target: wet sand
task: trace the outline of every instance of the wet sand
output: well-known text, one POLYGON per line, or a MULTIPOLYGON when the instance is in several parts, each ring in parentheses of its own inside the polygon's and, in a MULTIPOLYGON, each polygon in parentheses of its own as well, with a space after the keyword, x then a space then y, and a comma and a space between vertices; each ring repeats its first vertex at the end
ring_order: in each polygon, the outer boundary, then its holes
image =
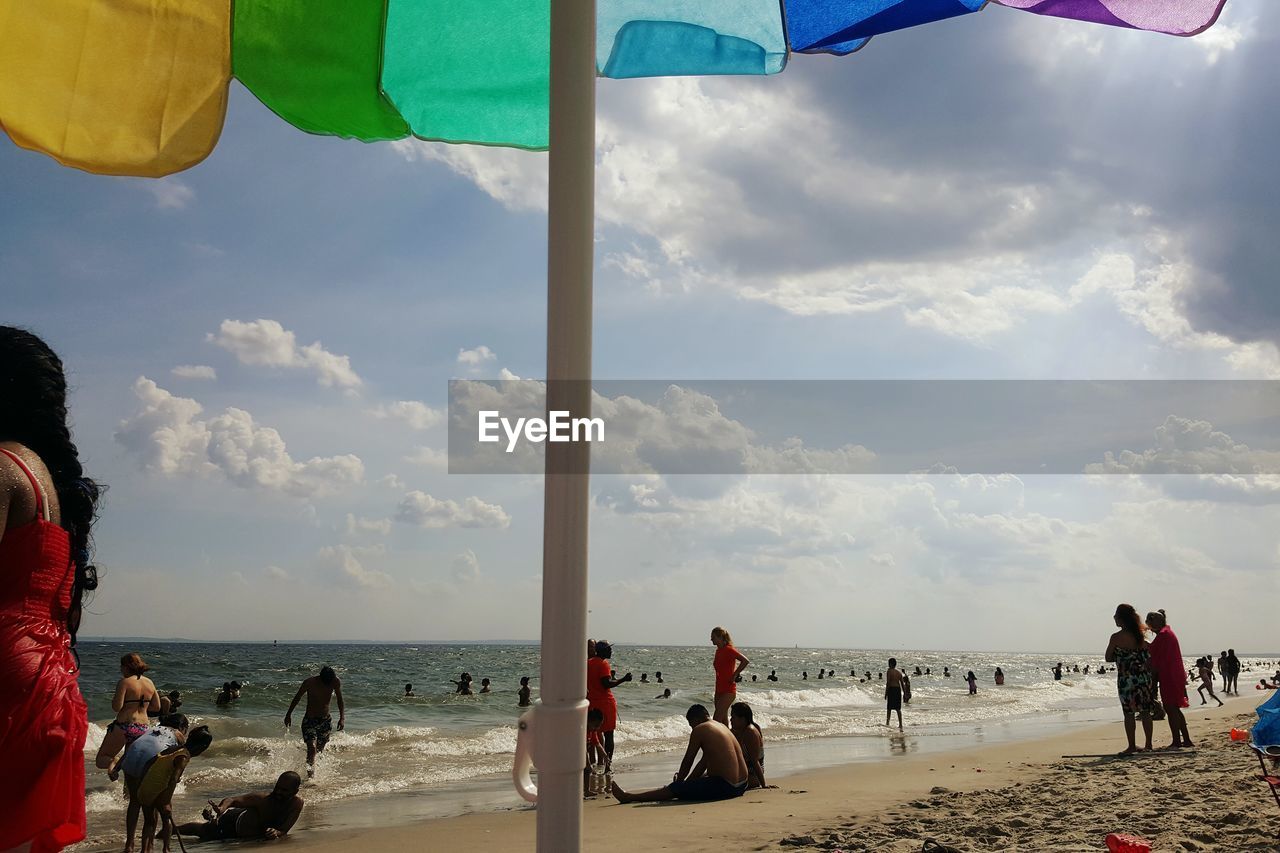
MULTIPOLYGON (((824 769, 776 779, 779 789, 750 792, 740 800, 725 803, 621 805, 603 797, 585 803, 583 850, 605 852, 677 850, 704 853, 715 851, 918 851, 928 837, 964 850, 1039 851, 1099 851, 1108 832, 1128 832, 1152 841, 1154 850, 1280 850, 1279 817, 1248 747, 1229 742, 1229 728, 1251 726, 1260 694, 1229 702, 1225 708, 1193 706, 1188 715, 1196 751, 1120 759, 1109 757, 1125 745, 1120 722, 1038 739, 824 769), (1105 758, 1063 759, 1067 754, 1102 754, 1105 758)), ((289 848, 326 853, 360 848, 376 850, 534 851, 534 812, 526 807, 494 813, 475 814, 386 829, 298 833, 289 848)), ((1169 742, 1168 727, 1156 722, 1156 746, 1169 742)))

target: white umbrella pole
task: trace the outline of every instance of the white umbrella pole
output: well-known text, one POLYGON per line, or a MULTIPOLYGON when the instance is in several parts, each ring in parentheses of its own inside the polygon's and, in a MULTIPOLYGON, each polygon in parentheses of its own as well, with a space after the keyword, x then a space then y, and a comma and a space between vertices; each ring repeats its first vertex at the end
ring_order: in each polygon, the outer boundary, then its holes
MULTIPOLYGON (((545 464, 541 701, 535 712, 534 763, 538 770, 537 845, 538 853, 577 853, 581 848, 582 781, 585 747, 585 650, 587 605, 589 444, 547 442, 545 464)), ((590 414, 594 211, 595 107, 595 0, 551 0, 551 54, 548 248, 547 401, 549 410, 569 410, 575 418, 590 414)))

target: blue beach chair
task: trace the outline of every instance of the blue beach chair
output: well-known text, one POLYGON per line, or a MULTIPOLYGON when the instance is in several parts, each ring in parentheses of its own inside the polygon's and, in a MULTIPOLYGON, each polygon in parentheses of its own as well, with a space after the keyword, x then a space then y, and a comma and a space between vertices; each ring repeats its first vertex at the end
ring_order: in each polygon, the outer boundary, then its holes
POLYGON ((1280 807, 1280 689, 1272 694, 1269 700, 1257 708, 1259 720, 1253 728, 1250 746, 1258 758, 1262 772, 1261 777, 1268 785, 1278 807, 1280 807), (1268 761, 1272 762, 1268 768, 1268 761))

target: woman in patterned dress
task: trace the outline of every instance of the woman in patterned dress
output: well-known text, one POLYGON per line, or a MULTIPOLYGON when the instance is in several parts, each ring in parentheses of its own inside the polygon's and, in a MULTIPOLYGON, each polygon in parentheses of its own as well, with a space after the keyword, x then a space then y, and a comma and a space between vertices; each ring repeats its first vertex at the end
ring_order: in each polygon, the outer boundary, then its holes
POLYGON ((1118 691, 1124 717, 1124 726, 1129 746, 1120 755, 1128 755, 1139 751, 1135 740, 1137 719, 1141 719, 1145 738, 1144 752, 1152 750, 1153 720, 1158 714, 1158 703, 1146 635, 1147 629, 1134 607, 1128 604, 1120 604, 1115 611, 1114 620, 1119 630, 1112 634, 1105 655, 1105 660, 1116 664, 1118 691))

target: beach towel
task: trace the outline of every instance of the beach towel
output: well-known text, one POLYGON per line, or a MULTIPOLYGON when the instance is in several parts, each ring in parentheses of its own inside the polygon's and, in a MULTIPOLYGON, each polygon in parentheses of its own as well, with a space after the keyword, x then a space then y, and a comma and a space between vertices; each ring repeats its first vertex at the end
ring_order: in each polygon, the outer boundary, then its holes
POLYGON ((1252 743, 1259 747, 1265 747, 1275 745, 1280 745, 1280 691, 1273 693, 1269 700, 1257 708, 1259 720, 1252 729, 1252 743))

